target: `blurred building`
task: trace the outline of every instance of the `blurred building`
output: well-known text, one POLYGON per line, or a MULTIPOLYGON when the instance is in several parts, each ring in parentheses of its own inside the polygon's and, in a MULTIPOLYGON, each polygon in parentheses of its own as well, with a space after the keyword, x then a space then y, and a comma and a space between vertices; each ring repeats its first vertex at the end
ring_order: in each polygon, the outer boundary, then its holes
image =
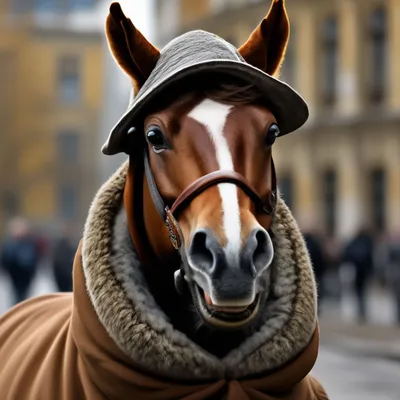
MULTIPOLYGON (((302 94, 310 106, 311 117, 306 126, 299 132, 279 140, 275 150, 279 183, 285 198, 302 225, 311 224, 325 233, 344 238, 350 235, 361 225, 368 225, 378 233, 385 233, 400 227, 400 0, 286 0, 291 23, 291 39, 281 77, 302 94)), ((157 0, 159 43, 165 44, 176 35, 192 29, 203 29, 217 34, 239 47, 269 10, 270 0, 157 0)))
POLYGON ((82 228, 90 202, 98 186, 97 165, 99 119, 103 98, 103 29, 104 19, 99 20, 96 11, 99 5, 98 0, 0 0, 0 220, 3 228, 8 218, 16 214, 24 215, 34 223, 47 230, 55 229, 59 221, 69 221, 78 231, 82 228))

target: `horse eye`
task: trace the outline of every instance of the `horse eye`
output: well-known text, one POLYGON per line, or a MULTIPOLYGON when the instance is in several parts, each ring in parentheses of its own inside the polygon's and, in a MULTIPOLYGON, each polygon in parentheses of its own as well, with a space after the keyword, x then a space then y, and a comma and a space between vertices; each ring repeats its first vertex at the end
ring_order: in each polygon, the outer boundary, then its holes
POLYGON ((274 123, 269 127, 267 135, 265 139, 265 142, 267 146, 272 146, 279 135, 280 134, 280 130, 277 124, 274 123))
POLYGON ((156 126, 150 126, 146 134, 147 140, 152 147, 154 152, 159 153, 169 148, 169 146, 160 128, 156 126))

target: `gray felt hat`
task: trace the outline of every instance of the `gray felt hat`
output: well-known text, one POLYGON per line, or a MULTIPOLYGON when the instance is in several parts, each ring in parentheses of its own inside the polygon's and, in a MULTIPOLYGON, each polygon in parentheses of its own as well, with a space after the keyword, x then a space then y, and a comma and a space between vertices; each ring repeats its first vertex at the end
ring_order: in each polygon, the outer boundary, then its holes
POLYGON ((280 128, 280 136, 293 132, 306 122, 309 114, 307 105, 300 95, 287 84, 267 74, 246 62, 235 47, 216 35, 199 30, 186 33, 174 39, 161 50, 157 64, 137 94, 132 98, 127 111, 112 130, 108 139, 101 151, 107 155, 113 155, 127 150, 124 144, 130 128, 137 125, 150 107, 154 107, 159 99, 167 93, 179 93, 179 89, 195 81, 203 74, 225 78, 236 78, 246 83, 255 85, 259 89, 277 120, 280 128))

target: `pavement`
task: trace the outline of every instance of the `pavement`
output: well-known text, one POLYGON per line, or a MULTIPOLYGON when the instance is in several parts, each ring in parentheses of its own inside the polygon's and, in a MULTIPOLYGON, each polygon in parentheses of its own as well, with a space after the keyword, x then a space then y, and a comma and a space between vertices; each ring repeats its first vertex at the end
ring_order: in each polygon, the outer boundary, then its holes
POLYGON ((332 347, 333 346, 342 348, 349 354, 359 355, 367 357, 377 357, 386 359, 396 361, 400 364, 400 327, 396 326, 386 326, 369 324, 361 325, 353 323, 346 323, 341 321, 327 320, 322 319, 320 322, 321 338, 321 344, 332 347))
MULTIPOLYGON (((43 294, 52 293, 57 290, 51 275, 47 266, 42 266, 44 267, 40 268, 29 294, 29 297, 35 297, 43 294)), ((0 274, 0 315, 7 311, 12 305, 11 301, 12 297, 12 293, 8 277, 1 273, 0 274)))
POLYGON ((311 374, 318 379, 326 390, 330 400, 400 400, 400 363, 378 358, 368 358, 348 352, 341 347, 330 346, 322 343, 320 350, 318 360, 311 374))
POLYGON ((325 316, 320 319, 320 350, 318 359, 312 373, 322 383, 331 399, 346 400, 400 400, 400 328, 392 325, 384 325, 368 324, 360 325, 325 316))
POLYGON ((356 323, 356 301, 350 292, 345 290, 339 304, 327 302, 322 306, 322 314, 319 320, 320 332, 320 350, 318 359, 312 373, 323 384, 331 400, 400 400, 400 326, 395 324, 395 311, 390 293, 376 287, 372 287, 368 299, 368 323, 362 324, 356 323))
MULTIPOLYGON (((351 295, 345 293, 341 302, 324 304, 323 312, 320 321, 321 343, 319 357, 312 373, 324 386, 331 400, 400 400, 400 328, 394 326, 394 310, 391 300, 390 294, 375 289, 369 295, 369 323, 364 325, 355 324, 355 302, 351 295)), ((35 296, 55 291, 55 286, 47 268, 43 268, 38 275, 32 288, 30 295, 35 296)), ((0 274, 0 315, 10 307, 11 292, 7 278, 0 274)))

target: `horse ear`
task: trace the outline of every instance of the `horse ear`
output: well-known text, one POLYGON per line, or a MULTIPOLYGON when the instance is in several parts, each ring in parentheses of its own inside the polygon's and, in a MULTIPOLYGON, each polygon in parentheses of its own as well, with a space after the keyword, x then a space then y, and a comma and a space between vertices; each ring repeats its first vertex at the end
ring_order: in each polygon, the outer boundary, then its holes
POLYGON ((115 59, 120 66, 131 78, 136 92, 139 90, 154 68, 159 58, 160 51, 150 43, 124 14, 119 3, 112 3, 110 7, 109 14, 106 21, 106 35, 110 49, 115 59))
POLYGON ((289 21, 286 10, 284 0, 274 0, 267 15, 250 36, 248 40, 239 48, 239 52, 248 63, 271 75, 275 74, 279 69, 284 57, 289 37, 290 30, 289 21))

